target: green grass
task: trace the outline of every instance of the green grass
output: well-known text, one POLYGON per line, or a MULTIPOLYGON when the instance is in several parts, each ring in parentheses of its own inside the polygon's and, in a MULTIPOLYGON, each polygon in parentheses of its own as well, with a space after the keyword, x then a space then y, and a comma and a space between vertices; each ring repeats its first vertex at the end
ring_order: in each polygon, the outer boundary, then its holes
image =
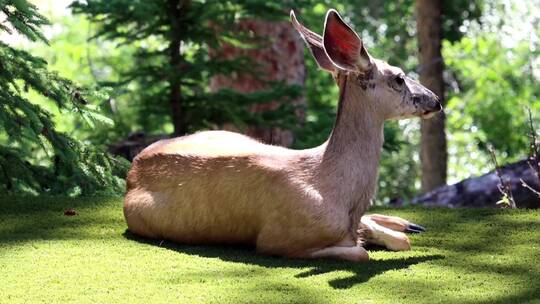
POLYGON ((308 261, 259 256, 247 248, 182 246, 167 242, 143 240, 128 234, 123 220, 121 199, 13 198, 0 198, 0 303, 55 303, 62 302, 97 303, 298 303, 540 303, 540 211, 507 210, 383 209, 378 211, 386 214, 402 216, 428 227, 427 233, 412 236, 413 251, 397 253, 370 249, 371 262, 365 264, 326 260, 308 261), (63 210, 74 207, 80 215, 71 217, 63 216, 63 210))

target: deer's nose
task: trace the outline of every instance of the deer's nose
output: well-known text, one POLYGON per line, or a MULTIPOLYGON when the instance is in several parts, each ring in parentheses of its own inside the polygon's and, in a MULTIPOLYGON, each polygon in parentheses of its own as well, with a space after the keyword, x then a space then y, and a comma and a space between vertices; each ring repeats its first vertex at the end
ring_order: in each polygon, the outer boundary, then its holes
POLYGON ((430 113, 434 113, 439 112, 442 110, 442 106, 440 102, 441 101, 436 100, 432 100, 432 101, 428 103, 426 108, 425 109, 426 112, 430 113))
POLYGON ((427 101, 428 110, 431 112, 438 112, 442 110, 442 105, 440 99, 437 95, 432 93, 429 97, 428 95, 426 102, 427 101))
POLYGON ((442 110, 442 106, 440 101, 438 97, 437 98, 435 109, 435 111, 440 111, 442 110))

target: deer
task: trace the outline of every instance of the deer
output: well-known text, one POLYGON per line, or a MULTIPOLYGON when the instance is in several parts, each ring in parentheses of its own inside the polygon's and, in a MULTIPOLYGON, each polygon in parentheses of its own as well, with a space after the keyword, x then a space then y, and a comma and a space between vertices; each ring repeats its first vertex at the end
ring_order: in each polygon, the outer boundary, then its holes
POLYGON ((134 160, 127 177, 127 189, 123 209, 129 232, 143 237, 166 240, 189 245, 232 245, 241 244, 253 246, 258 254, 305 259, 331 258, 356 262, 369 261, 366 245, 375 244, 397 251, 410 249, 410 241, 405 232, 422 232, 425 228, 401 218, 377 214, 365 215, 376 192, 379 164, 383 143, 383 128, 385 120, 415 117, 426 119, 443 110, 439 98, 432 92, 406 75, 401 69, 371 56, 358 35, 342 18, 336 10, 330 9, 326 14, 323 35, 316 34, 298 22, 293 10, 290 14, 292 24, 309 48, 320 69, 330 73, 339 88, 339 97, 335 122, 329 138, 319 146, 310 149, 296 150, 265 144, 241 134, 218 130, 203 131, 180 137, 161 140, 145 148, 134 160))

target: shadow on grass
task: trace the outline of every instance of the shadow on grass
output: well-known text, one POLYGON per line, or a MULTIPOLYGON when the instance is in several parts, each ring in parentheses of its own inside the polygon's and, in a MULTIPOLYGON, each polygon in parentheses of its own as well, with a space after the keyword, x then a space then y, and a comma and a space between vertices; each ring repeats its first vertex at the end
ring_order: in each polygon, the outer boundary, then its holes
MULTIPOLYGON (((460 273, 477 275, 481 274, 493 276, 493 280, 507 280, 507 284, 499 285, 499 289, 504 292, 503 296, 482 300, 463 297, 459 298, 460 303, 526 303, 540 299, 540 270, 537 262, 540 258, 538 235, 540 228, 540 217, 529 210, 493 209, 482 208, 476 209, 463 208, 452 210, 441 208, 435 208, 425 212, 420 212, 416 214, 418 221, 428 226, 433 233, 427 234, 417 240, 416 245, 432 248, 436 247, 449 253, 446 260, 440 263, 445 267, 451 268, 460 273)), ((415 209, 405 210, 412 213, 415 209)))
POLYGON ((352 276, 329 281, 330 286, 337 289, 346 289, 368 281, 373 277, 383 273, 387 271, 405 269, 413 265, 429 261, 443 259, 443 255, 429 255, 417 257, 405 257, 383 260, 372 260, 366 263, 356 263, 345 261, 319 259, 315 260, 289 259, 280 257, 266 256, 256 254, 253 248, 242 246, 194 246, 177 244, 169 241, 163 241, 144 238, 137 236, 126 230, 123 235, 127 239, 142 243, 156 246, 181 253, 210 258, 218 258, 224 261, 254 265, 270 268, 289 268, 298 269, 311 268, 294 276, 297 278, 304 278, 336 271, 346 271, 353 272, 352 276))

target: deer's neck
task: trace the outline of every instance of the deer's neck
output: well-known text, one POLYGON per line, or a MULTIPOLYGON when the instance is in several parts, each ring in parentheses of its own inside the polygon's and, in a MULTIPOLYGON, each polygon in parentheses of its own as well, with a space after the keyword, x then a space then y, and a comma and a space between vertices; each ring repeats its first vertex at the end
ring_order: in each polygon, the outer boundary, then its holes
POLYGON ((348 206, 350 212, 363 213, 368 206, 375 192, 378 175, 379 161, 383 143, 383 132, 384 118, 375 109, 376 101, 368 100, 364 90, 354 83, 356 79, 346 75, 342 75, 338 79, 340 90, 340 98, 338 108, 338 113, 333 131, 328 141, 319 148, 321 154, 318 178, 325 186, 323 187, 333 189, 335 203, 348 206))

